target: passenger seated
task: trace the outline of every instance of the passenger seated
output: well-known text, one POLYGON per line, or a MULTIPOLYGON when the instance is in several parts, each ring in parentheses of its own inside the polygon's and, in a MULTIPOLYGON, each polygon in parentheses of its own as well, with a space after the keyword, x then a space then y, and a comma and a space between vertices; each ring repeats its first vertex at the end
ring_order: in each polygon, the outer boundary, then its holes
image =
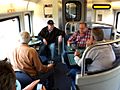
POLYGON ((54 24, 53 20, 49 20, 47 23, 48 25, 41 30, 38 35, 38 37, 42 39, 43 43, 40 48, 39 53, 39 55, 43 55, 51 59, 51 60, 55 60, 54 59, 56 55, 56 50, 55 43, 58 36, 58 43, 61 43, 62 41, 62 37, 66 36, 65 35, 65 32, 55 27, 54 24), (48 53, 49 52, 51 53, 48 53))
MULTIPOLYGON (((103 70, 109 68, 113 66, 113 63, 116 59, 115 54, 113 50, 111 45, 101 45, 103 46, 98 46, 94 47, 88 51, 85 57, 86 60, 88 58, 92 60, 91 64, 88 65, 87 68, 88 71, 92 71, 103 70)), ((93 45, 94 44, 98 44, 105 41, 102 39, 104 38, 104 34, 103 32, 100 28, 96 27, 92 29, 91 34, 91 39, 86 42, 87 46, 93 45)), ((70 70, 69 75, 72 77, 74 85, 75 85, 75 76, 77 72, 79 72, 81 71, 76 68, 74 68, 70 70)), ((77 63, 80 67, 82 62, 81 60, 79 56, 80 56, 80 54, 77 50, 74 54, 75 57, 74 58, 76 63, 77 63)))
POLYGON ((80 22, 79 26, 79 30, 73 33, 72 37, 71 35, 67 42, 68 45, 72 43, 77 43, 75 44, 79 47, 84 48, 86 47, 86 42, 89 38, 90 40, 91 32, 91 31, 88 27, 87 29, 87 24, 84 22, 80 22))
MULTIPOLYGON (((80 48, 85 49, 86 47, 86 41, 90 39, 91 33, 91 31, 88 27, 87 29, 87 24, 86 23, 81 21, 79 25, 79 30, 78 30, 75 32, 74 32, 72 36, 71 35, 67 42, 68 47, 69 46, 72 46, 72 44, 77 44, 72 48, 76 49, 74 48, 80 48)), ((71 52, 66 52, 68 51, 64 52, 63 56, 64 58, 64 60, 68 66, 70 66, 69 63, 68 59, 67 54, 71 54, 71 52)), ((72 53, 74 54, 74 50, 72 53)))
POLYGON ((117 45, 115 44, 113 44, 112 46, 114 53, 115 51, 116 60, 113 64, 115 65, 113 66, 116 66, 120 64, 120 45, 115 46, 117 45))
MULTIPOLYGON (((52 88, 54 83, 52 82, 55 81, 50 79, 53 79, 53 74, 54 64, 43 65, 41 62, 41 60, 39 59, 37 51, 33 48, 28 45, 28 44, 30 40, 30 35, 29 33, 24 31, 25 32, 21 32, 20 35, 20 45, 16 47, 13 51, 11 58, 11 63, 13 66, 14 71, 16 71, 16 76, 18 72, 20 74, 19 72, 25 72, 26 73, 35 80, 38 79, 40 79, 42 84, 43 83, 44 83, 48 81, 49 84, 46 87, 48 86, 48 88, 52 88)), ((22 78, 24 77, 24 73, 22 75, 18 75, 20 76, 19 78, 21 77, 22 78)))
MULTIPOLYGON (((16 80, 15 72, 14 71, 11 64, 10 63, 9 61, 8 63, 6 58, 5 60, 1 61, 0 62, 0 90, 21 90, 20 88, 20 84, 19 81, 16 80)), ((37 80, 31 83, 31 84, 27 86, 23 89, 22 90, 33 90, 37 84, 38 84, 40 80, 37 80)), ((41 89, 39 87, 39 90, 45 90, 45 89, 44 85, 41 89)))

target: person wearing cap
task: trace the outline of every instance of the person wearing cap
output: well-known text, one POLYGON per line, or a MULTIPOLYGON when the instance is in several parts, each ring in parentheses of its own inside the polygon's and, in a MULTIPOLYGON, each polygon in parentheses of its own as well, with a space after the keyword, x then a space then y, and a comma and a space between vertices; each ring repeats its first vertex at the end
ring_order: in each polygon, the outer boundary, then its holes
POLYGON ((58 43, 61 43, 62 41, 62 37, 66 36, 65 35, 65 32, 55 27, 54 24, 53 20, 48 20, 47 24, 49 24, 45 27, 39 32, 38 37, 42 39, 43 40, 43 44, 40 48, 39 53, 41 55, 45 55, 46 56, 47 55, 48 59, 50 55, 50 59, 54 60, 56 52, 55 45, 56 40, 58 37, 58 43), (49 56, 47 52, 48 52, 49 49, 50 51, 51 57, 50 54, 49 56))

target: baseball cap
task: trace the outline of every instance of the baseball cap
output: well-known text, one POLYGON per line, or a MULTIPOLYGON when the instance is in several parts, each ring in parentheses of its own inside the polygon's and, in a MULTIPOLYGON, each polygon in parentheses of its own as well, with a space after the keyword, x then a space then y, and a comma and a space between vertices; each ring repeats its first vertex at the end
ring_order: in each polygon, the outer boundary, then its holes
POLYGON ((54 24, 53 20, 50 20, 46 23, 52 25, 54 24))

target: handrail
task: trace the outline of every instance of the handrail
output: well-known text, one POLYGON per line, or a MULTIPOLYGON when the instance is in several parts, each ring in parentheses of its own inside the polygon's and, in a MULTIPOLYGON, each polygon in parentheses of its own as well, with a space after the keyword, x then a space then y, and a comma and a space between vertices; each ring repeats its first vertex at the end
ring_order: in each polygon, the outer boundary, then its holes
POLYGON ((79 22, 67 22, 65 25, 65 32, 67 35, 67 25, 70 25, 70 30, 69 30, 72 34, 74 31, 72 31, 72 27, 76 27, 75 28, 74 30, 78 29, 77 28, 77 23, 79 22))
POLYGON ((88 51, 94 47, 97 46, 105 45, 114 43, 119 42, 120 42, 120 39, 115 39, 117 40, 107 40, 104 42, 92 45, 86 48, 82 56, 81 60, 83 61, 81 65, 81 76, 82 78, 85 74, 85 57, 88 51))

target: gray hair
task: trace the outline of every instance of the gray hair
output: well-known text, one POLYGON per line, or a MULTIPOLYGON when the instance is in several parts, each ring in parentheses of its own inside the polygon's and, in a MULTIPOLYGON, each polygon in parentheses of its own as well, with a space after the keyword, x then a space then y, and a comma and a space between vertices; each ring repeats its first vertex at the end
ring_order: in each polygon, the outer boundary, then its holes
POLYGON ((104 39, 104 35, 103 30, 99 27, 94 27, 91 32, 92 35, 96 41, 102 41, 104 39))
POLYGON ((21 32, 20 35, 20 43, 24 43, 28 44, 30 40, 30 34, 28 32, 24 31, 25 32, 21 32))

